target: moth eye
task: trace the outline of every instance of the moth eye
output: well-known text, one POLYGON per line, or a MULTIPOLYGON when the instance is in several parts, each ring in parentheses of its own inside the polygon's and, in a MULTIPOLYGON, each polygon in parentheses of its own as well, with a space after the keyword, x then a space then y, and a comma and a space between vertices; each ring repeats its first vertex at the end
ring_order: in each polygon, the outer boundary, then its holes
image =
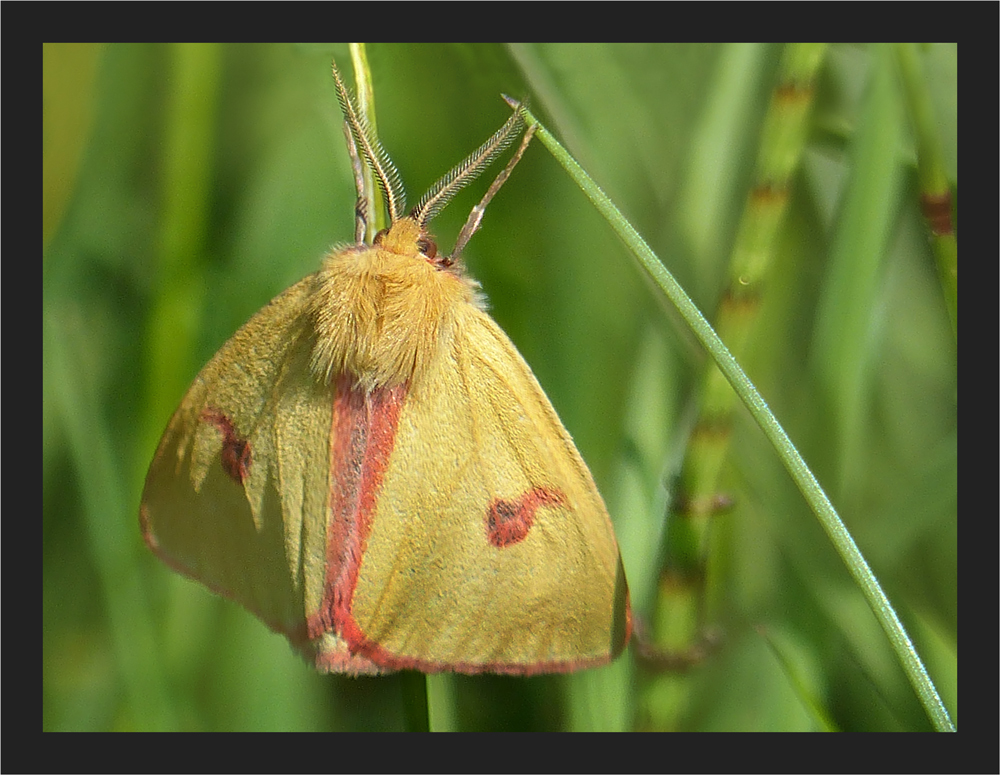
POLYGON ((425 238, 421 238, 417 240, 417 246, 422 255, 423 255, 428 259, 433 260, 437 255, 437 248, 436 244, 433 240, 425 238))
POLYGON ((377 232, 374 237, 372 244, 377 245, 381 244, 389 229, 385 228, 377 232))

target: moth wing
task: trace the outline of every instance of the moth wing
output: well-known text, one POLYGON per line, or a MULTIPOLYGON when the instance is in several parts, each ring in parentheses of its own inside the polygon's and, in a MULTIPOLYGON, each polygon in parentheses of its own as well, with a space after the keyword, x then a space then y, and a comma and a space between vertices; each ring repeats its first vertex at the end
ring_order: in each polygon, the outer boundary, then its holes
MULTIPOLYGON (((145 541, 167 564, 249 609, 275 631, 283 633, 308 656, 314 656, 305 625, 308 614, 317 608, 323 592, 332 403, 330 390, 312 378, 309 366, 314 330, 307 309, 315 278, 309 276, 274 299, 234 334, 197 376, 164 433, 146 478, 140 514, 145 541)), ((348 664, 347 668, 364 673, 364 665, 348 664)), ((327 644, 326 649, 346 651, 338 644, 327 644)))
POLYGON ((386 471, 352 603, 353 618, 369 642, 369 656, 386 667, 526 674, 569 670, 604 663, 623 649, 631 629, 627 587, 611 522, 590 473, 530 369, 502 330, 486 315, 471 305, 462 305, 436 365, 409 392, 400 415, 394 449, 386 471))

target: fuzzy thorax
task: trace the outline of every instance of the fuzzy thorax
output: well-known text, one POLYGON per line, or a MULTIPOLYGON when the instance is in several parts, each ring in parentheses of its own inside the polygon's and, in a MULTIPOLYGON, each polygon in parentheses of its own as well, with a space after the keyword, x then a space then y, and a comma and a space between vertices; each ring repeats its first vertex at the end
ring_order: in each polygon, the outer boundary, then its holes
POLYGON ((477 303, 477 284, 455 266, 445 267, 422 254, 417 242, 427 237, 412 218, 401 218, 375 240, 375 245, 352 245, 328 254, 318 275, 313 304, 316 338, 311 365, 315 375, 327 383, 342 372, 352 373, 365 390, 397 385, 418 378, 433 360, 444 337, 449 335, 460 305, 477 303))

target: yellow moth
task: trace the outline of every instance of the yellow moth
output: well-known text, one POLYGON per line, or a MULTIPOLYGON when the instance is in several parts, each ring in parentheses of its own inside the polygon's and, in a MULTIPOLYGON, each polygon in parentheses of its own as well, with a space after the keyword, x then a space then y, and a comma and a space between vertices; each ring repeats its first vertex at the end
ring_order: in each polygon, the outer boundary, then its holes
POLYGON ((320 269, 276 297, 235 333, 198 375, 164 432, 147 476, 139 515, 145 542, 169 565, 247 608, 289 641, 321 671, 369 674, 403 669, 520 674, 566 671, 603 664, 623 650, 632 629, 628 590, 610 519, 589 471, 533 374, 510 340, 484 311, 478 284, 466 275, 457 257, 480 223, 484 207, 513 169, 531 138, 532 128, 463 228, 451 257, 439 255, 426 226, 431 218, 515 140, 525 124, 519 108, 492 138, 435 184, 407 215, 397 172, 333 67, 359 193, 355 244, 329 252, 320 269), (362 164, 375 176, 387 205, 390 227, 364 241, 371 217, 362 164))

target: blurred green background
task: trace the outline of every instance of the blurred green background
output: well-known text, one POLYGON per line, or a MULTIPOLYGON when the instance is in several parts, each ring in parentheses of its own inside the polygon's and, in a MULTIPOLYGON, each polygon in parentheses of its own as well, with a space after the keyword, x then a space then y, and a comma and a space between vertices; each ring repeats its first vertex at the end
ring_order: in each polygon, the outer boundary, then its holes
MULTIPOLYGON (((383 730, 404 726, 400 677, 361 679, 316 675, 254 617, 168 571, 143 546, 136 517, 145 471, 168 419, 200 367, 249 316, 292 282, 315 270, 328 247, 352 240, 355 195, 329 65, 332 56, 352 81, 347 45, 45 45, 43 60, 43 725, 46 730, 383 730)), ((885 89, 875 107, 897 117, 899 129, 878 178, 880 206, 857 225, 860 250, 847 268, 829 262, 851 178, 851 139, 872 104, 868 91, 878 46, 833 46, 822 68, 809 138, 745 367, 823 484, 895 605, 953 716, 957 720, 957 353, 919 206, 914 144, 899 88, 885 89), (832 323, 845 333, 836 357, 855 365, 846 371, 815 350, 815 331, 832 323), (866 278, 846 297, 837 276, 866 278)), ((715 309, 735 231, 750 185, 760 130, 782 51, 781 45, 385 45, 369 45, 381 137, 415 203, 426 188, 495 131, 510 114, 499 93, 522 98, 609 194, 707 315, 715 309)), ((666 489, 683 453, 685 426, 705 356, 649 284, 609 228, 546 150, 536 142, 492 205, 464 257, 490 299, 492 313, 530 363, 593 472, 616 524, 637 613, 646 615, 657 584, 654 550, 663 535, 666 489)), ((927 730, 930 724, 860 593, 758 429, 741 412, 724 480, 736 505, 715 530, 723 646, 687 676, 692 689, 675 728, 698 730, 927 730)), ((572 677, 457 677, 447 682, 459 729, 658 729, 658 675, 636 663, 632 648, 614 666, 572 677)), ((933 44, 919 49, 944 146, 956 192, 957 46, 933 44)), ((448 251, 469 210, 493 177, 488 173, 433 222, 442 249, 448 251)))

